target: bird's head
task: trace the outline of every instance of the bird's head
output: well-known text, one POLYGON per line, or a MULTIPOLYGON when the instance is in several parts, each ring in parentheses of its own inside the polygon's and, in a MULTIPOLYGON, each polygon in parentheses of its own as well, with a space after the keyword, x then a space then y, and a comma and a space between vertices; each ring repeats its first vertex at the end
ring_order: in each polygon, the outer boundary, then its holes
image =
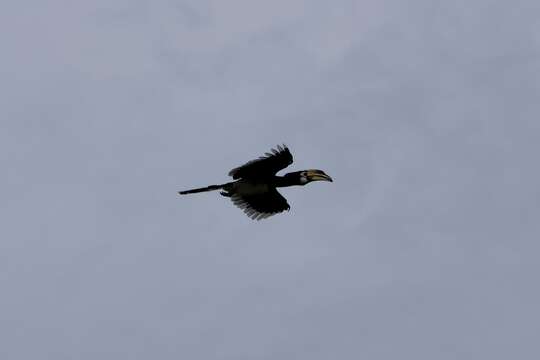
POLYGON ((297 173, 298 175, 299 181, 301 185, 304 185, 311 182, 316 181, 327 181, 331 182, 333 181, 331 177, 324 172, 324 171, 316 169, 311 169, 307 170, 304 170, 297 173))

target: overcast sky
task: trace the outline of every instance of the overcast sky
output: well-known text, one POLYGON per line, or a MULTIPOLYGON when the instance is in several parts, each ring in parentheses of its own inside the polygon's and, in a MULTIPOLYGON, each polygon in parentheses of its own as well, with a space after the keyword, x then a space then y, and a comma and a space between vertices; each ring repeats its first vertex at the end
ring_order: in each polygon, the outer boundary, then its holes
POLYGON ((540 184, 540 6, 537 1, 383 1, 126 0, 4 2, 0 7, 0 159, 2 170, 0 193, 0 358, 7 360, 59 359, 221 359, 365 359, 376 360, 539 359, 540 184), (279 143, 287 143, 294 156, 293 170, 320 168, 335 179, 283 190, 292 210, 257 223, 216 192, 179 197, 175 191, 227 181, 228 170, 260 155, 279 143))

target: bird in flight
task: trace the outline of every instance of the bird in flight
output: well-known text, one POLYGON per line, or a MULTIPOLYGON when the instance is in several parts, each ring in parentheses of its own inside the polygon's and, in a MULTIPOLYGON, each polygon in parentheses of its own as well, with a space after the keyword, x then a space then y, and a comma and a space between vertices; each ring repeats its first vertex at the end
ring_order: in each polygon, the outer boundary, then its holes
POLYGON ((276 190, 280 187, 302 186, 314 181, 326 181, 333 182, 332 178, 321 170, 313 169, 291 172, 281 176, 275 174, 293 163, 293 157, 286 145, 278 145, 277 148, 254 160, 248 162, 231 170, 228 175, 232 177, 235 181, 219 185, 215 185, 177 192, 182 195, 217 190, 221 190, 220 194, 231 199, 236 206, 243 210, 245 214, 254 220, 261 220, 290 209, 286 199, 276 190))

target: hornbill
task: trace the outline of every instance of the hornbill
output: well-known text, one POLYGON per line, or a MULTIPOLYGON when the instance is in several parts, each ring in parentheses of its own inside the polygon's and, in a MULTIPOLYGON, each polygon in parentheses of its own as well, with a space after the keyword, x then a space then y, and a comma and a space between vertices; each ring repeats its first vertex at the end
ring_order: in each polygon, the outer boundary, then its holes
POLYGON ((304 185, 313 181, 333 181, 331 177, 320 170, 314 169, 292 172, 288 173, 283 176, 276 176, 277 172, 293 163, 293 157, 286 145, 278 145, 277 149, 273 149, 257 159, 248 162, 231 170, 228 175, 237 181, 177 192, 182 195, 215 190, 222 190, 220 194, 231 199, 234 204, 241 209, 252 219, 260 220, 290 209, 286 199, 275 188, 299 185, 304 185))

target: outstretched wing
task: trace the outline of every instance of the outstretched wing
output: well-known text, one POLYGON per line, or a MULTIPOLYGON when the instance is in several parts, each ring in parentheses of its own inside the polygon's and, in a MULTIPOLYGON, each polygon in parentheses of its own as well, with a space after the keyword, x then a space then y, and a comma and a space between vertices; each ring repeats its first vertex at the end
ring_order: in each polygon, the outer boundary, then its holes
POLYGON ((263 193, 248 195, 232 194, 231 199, 236 206, 243 210, 246 215, 255 220, 260 220, 290 209, 290 207, 285 198, 274 188, 270 188, 269 191, 263 193))
POLYGON ((255 160, 250 161, 239 167, 232 169, 228 175, 233 177, 233 179, 266 177, 274 175, 281 170, 292 164, 293 160, 292 155, 286 145, 278 145, 277 149, 273 149, 269 152, 255 160))

